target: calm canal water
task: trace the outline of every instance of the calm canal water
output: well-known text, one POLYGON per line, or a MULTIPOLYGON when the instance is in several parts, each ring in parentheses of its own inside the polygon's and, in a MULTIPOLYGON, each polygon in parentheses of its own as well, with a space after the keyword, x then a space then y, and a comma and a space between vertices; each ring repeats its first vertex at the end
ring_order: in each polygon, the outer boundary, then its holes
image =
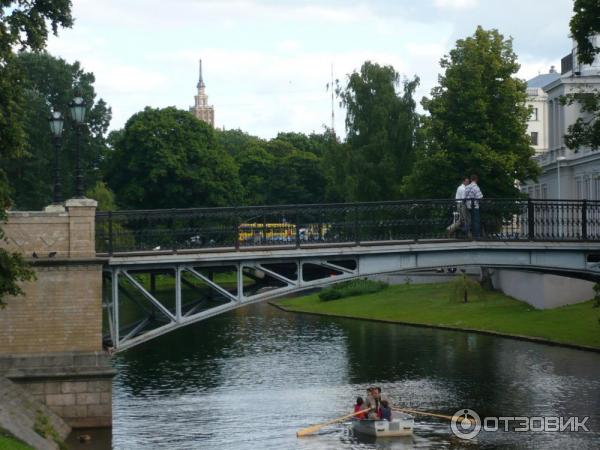
POLYGON ((208 320, 158 339, 116 357, 117 376, 114 381, 114 423, 112 443, 114 449, 356 449, 471 448, 491 449, 522 448, 541 449, 600 448, 600 355, 592 353, 474 334, 285 313, 267 304, 251 306, 208 320), (481 432, 475 440, 464 442, 452 436, 448 422, 425 418, 417 418, 414 436, 409 438, 368 440, 353 436, 346 423, 327 428, 315 436, 299 439, 294 435, 298 429, 349 413, 355 399, 369 385, 381 385, 384 393, 397 404, 451 415, 460 408, 471 408, 482 416, 591 416, 587 423, 591 433, 481 432))

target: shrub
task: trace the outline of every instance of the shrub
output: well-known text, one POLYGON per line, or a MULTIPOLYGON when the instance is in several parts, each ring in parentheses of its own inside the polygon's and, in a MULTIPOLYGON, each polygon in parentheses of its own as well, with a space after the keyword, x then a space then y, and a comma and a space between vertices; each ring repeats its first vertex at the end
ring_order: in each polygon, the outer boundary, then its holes
POLYGON ((462 273, 457 275, 450 284, 450 300, 453 302, 462 302, 467 303, 469 296, 475 295, 478 300, 483 299, 483 290, 481 286, 477 281, 473 280, 466 275, 466 273, 462 273))
POLYGON ((348 297, 369 294, 378 292, 384 289, 388 286, 387 283, 365 279, 359 279, 355 280, 352 280, 340 283, 327 288, 320 292, 319 296, 320 300, 325 301, 333 300, 348 297))

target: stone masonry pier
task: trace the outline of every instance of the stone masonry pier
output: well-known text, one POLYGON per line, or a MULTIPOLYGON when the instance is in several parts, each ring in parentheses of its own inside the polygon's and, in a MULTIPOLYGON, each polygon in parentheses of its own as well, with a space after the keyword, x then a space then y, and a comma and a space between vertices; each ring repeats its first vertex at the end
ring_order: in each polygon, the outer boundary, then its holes
POLYGON ((7 240, 0 245, 8 250, 22 253, 35 270, 37 280, 22 284, 26 296, 8 297, 6 309, 0 310, 0 374, 19 384, 35 399, 46 405, 73 427, 91 427, 110 426, 112 422, 111 398, 113 370, 108 356, 102 349, 102 259, 96 258, 95 245, 95 217, 96 201, 88 199, 70 199, 63 206, 52 206, 41 212, 8 212, 8 223, 3 224, 7 240))

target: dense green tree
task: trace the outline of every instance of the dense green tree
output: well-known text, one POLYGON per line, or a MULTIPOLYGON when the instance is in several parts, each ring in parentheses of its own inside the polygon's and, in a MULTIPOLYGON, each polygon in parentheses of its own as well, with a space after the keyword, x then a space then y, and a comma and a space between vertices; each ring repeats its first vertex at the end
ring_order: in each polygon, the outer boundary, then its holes
POLYGON ((244 195, 243 203, 247 205, 265 205, 271 203, 271 192, 270 184, 275 162, 275 158, 260 145, 256 144, 250 144, 236 155, 236 161, 239 167, 239 173, 240 181, 243 187, 244 195))
POLYGON ((265 141, 258 137, 249 134, 239 129, 222 130, 218 129, 214 129, 216 138, 221 147, 225 149, 227 153, 235 158, 239 153, 251 145, 264 145, 265 141))
MULTIPOLYGON (((572 149, 577 150, 581 147, 589 147, 596 151, 600 146, 600 92, 596 89, 592 91, 574 93, 564 97, 563 102, 567 104, 578 103, 583 114, 576 122, 568 127, 568 131, 565 137, 565 144, 572 149)), ((591 64, 600 51, 600 47, 595 46, 592 39, 600 33, 600 2, 596 0, 574 0, 574 14, 570 22, 570 28, 571 34, 577 43, 579 63, 591 64)))
POLYGON ((344 187, 337 190, 347 193, 347 200, 357 201, 398 199, 400 195, 402 178, 410 172, 414 158, 419 118, 415 110, 414 91, 419 82, 418 78, 401 83, 399 75, 392 66, 383 66, 367 61, 362 66, 359 72, 354 72, 349 76, 347 85, 342 88, 338 86, 337 93, 346 111, 347 144, 345 157, 339 161, 344 173, 344 187), (402 83, 402 90, 397 90, 402 83))
MULTIPOLYGON (((0 4, 0 158, 6 158, 22 151, 25 144, 25 134, 23 130, 23 90, 20 84, 20 73, 14 62, 14 49, 39 51, 45 47, 50 28, 55 35, 59 27, 70 27, 72 23, 70 0, 32 0, 28 1, 2 0, 0 4)), ((22 293, 17 282, 33 278, 33 272, 27 267, 19 254, 7 252, 0 248, 0 306, 4 305, 1 299, 6 295, 17 295, 22 293)), ((10 204, 8 182, 4 172, 0 169, 0 220, 6 220, 5 210, 10 204)), ((0 228, 0 239, 4 237, 0 228)))
POLYGON ((93 84, 95 79, 93 74, 84 71, 78 62, 70 64, 45 52, 39 53, 22 53, 17 56, 16 62, 23 76, 22 83, 24 90, 24 128, 26 139, 24 150, 1 160, 11 183, 11 196, 16 209, 40 209, 51 202, 54 171, 54 150, 48 124, 48 117, 50 109, 62 112, 65 120, 60 149, 60 168, 63 196, 67 198, 74 194, 76 142, 76 135, 74 125, 71 120, 68 105, 76 95, 80 95, 85 99, 87 106, 85 125, 82 129, 82 165, 86 184, 91 187, 100 177, 99 165, 106 150, 106 134, 111 116, 111 110, 102 99, 97 101, 93 84))
POLYGON ((591 64, 594 60, 596 55, 600 52, 600 48, 594 46, 590 39, 600 32, 600 2, 597 0, 575 0, 573 8, 574 14, 570 21, 570 33, 577 43, 579 61, 585 64, 591 64))
POLYGON ((290 144, 298 150, 315 154, 317 156, 321 156, 327 143, 326 139, 324 139, 326 133, 320 134, 312 133, 309 135, 297 132, 281 132, 277 134, 276 140, 280 141, 284 141, 290 144))
POLYGON ((323 135, 323 153, 321 158, 321 162, 323 173, 325 180, 325 190, 323 202, 342 202, 346 199, 345 186, 344 162, 347 154, 347 144, 340 141, 333 131, 329 129, 323 135))
POLYGON ((439 86, 432 88, 431 99, 423 99, 423 106, 431 115, 425 122, 424 137, 425 146, 420 153, 413 172, 406 179, 405 191, 408 196, 427 198, 446 198, 452 196, 462 176, 477 173, 480 178, 480 185, 486 197, 518 196, 519 192, 515 185, 515 180, 536 179, 539 170, 531 158, 534 153, 526 133, 526 125, 530 112, 526 104, 526 83, 514 76, 519 68, 511 39, 506 39, 496 30, 487 31, 479 26, 473 36, 458 40, 454 49, 440 61, 445 73, 439 77, 439 86))
POLYGON ((287 141, 276 138, 268 141, 265 147, 268 152, 276 158, 284 158, 298 150, 294 145, 287 141))
POLYGON ((233 159, 217 143, 213 129, 187 112, 172 107, 157 109, 148 107, 128 120, 122 133, 117 134, 113 149, 109 154, 106 178, 109 186, 115 193, 118 202, 121 207, 137 209, 213 206, 229 206, 237 204, 242 199, 237 167, 233 159))
POLYGON ((97 209, 99 211, 113 211, 117 209, 117 205, 115 199, 115 195, 108 187, 105 183, 101 181, 97 181, 94 185, 85 192, 86 197, 96 200, 98 202, 97 209))
POLYGON ((325 178, 323 174, 321 163, 318 157, 312 153, 295 150, 281 158, 276 159, 274 163, 271 177, 269 179, 270 204, 295 204, 318 203, 323 201, 325 190, 325 178))

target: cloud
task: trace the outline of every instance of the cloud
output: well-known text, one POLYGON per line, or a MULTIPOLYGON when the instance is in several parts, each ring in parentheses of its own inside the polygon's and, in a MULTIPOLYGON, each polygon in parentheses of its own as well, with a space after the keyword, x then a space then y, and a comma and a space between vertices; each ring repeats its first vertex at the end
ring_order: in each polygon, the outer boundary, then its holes
MULTIPOLYGON (((570 0, 548 0, 542 10, 536 1, 508 0, 501 2, 480 2, 476 0, 446 0, 393 2, 388 0, 330 0, 326 1, 306 0, 289 1, 277 0, 129 0, 125 2, 117 0, 78 0, 73 6, 76 20, 73 30, 60 30, 60 37, 49 39, 49 51, 70 61, 79 60, 85 69, 96 74, 96 91, 113 107, 112 129, 122 127, 129 116, 147 106, 160 107, 174 105, 185 110, 192 104, 197 80, 197 59, 202 58, 209 102, 215 105, 216 125, 237 128, 265 137, 272 137, 279 131, 319 131, 323 124, 330 124, 331 98, 324 86, 330 81, 332 62, 336 77, 342 82, 366 60, 392 65, 405 77, 420 76, 421 84, 416 94, 417 101, 436 85, 440 58, 452 48, 456 39, 472 34, 478 24, 514 36, 515 49, 521 56, 523 78, 533 76, 568 51, 567 26, 570 0), (534 27, 524 17, 536 17, 534 27), (559 50, 564 43, 565 52, 559 50)), ((344 114, 336 105, 335 111, 337 131, 343 130, 344 114)))
POLYGON ((442 9, 467 9, 476 7, 478 4, 478 0, 434 0, 435 7, 442 9))

